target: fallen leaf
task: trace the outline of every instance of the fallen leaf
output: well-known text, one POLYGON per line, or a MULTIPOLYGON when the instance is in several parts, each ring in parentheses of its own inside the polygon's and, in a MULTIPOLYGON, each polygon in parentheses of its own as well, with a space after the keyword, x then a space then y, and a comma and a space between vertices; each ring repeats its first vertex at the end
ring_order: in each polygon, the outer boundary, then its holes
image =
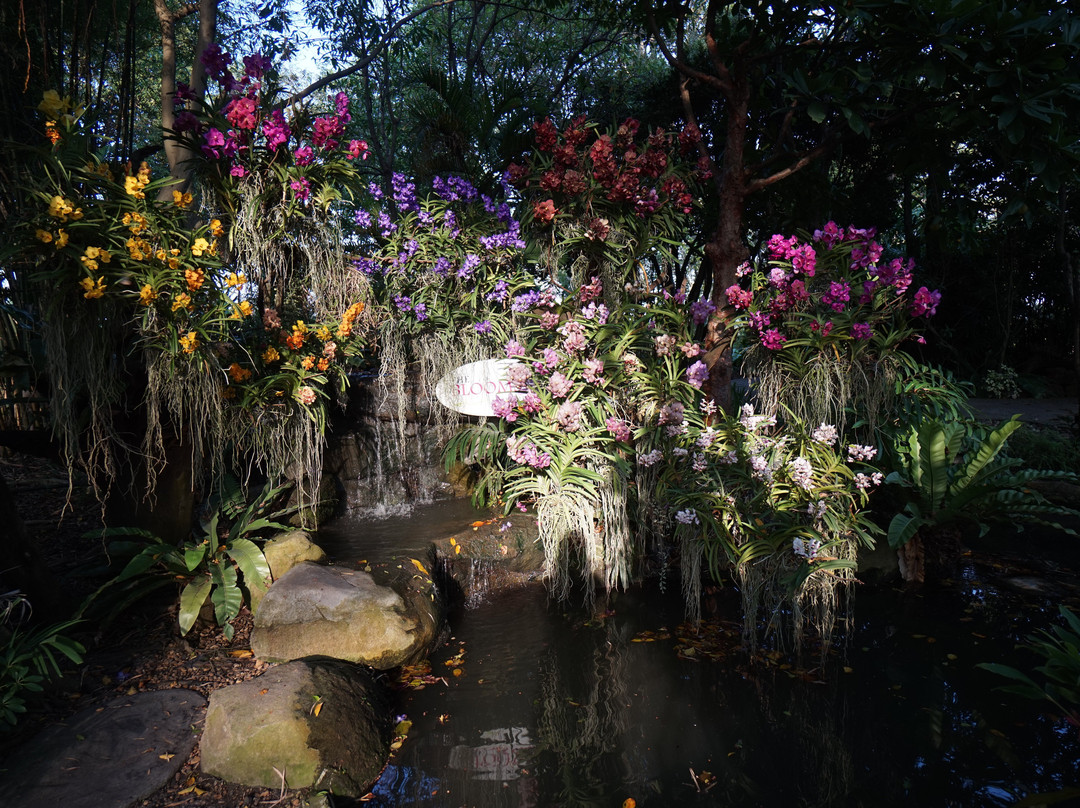
POLYGON ((228 652, 229 655, 236 658, 248 658, 253 656, 253 652, 249 649, 238 649, 236 650, 232 650, 228 652))
POLYGON ((176 755, 173 753, 168 753, 157 756, 161 759, 167 761, 171 760, 176 755))
POLYGON ((626 798, 622 804, 622 808, 636 808, 636 801, 632 798, 626 798))
POLYGON ((315 717, 318 717, 321 711, 323 704, 321 701, 314 704, 313 713, 315 717))
POLYGON ((410 561, 414 564, 417 569, 425 575, 430 575, 426 569, 422 563, 416 559, 410 558, 410 561))

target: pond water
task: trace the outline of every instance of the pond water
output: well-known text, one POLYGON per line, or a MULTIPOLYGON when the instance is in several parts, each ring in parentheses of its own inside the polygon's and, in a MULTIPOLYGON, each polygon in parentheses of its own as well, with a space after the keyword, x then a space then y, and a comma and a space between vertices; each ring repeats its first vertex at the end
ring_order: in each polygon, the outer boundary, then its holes
MULTIPOLYGON (((451 640, 432 657, 433 672, 445 679, 420 690, 400 690, 398 711, 414 724, 375 787, 368 805, 500 808, 535 806, 620 806, 630 797, 640 806, 829 806, 1006 806, 1028 795, 1080 786, 1078 728, 1043 714, 1043 707, 993 690, 1004 681, 974 666, 981 661, 1007 662, 1030 670, 1038 661, 1014 648, 1032 630, 1050 625, 1060 602, 1080 610, 1075 566, 1061 541, 1028 539, 1016 548, 1007 536, 1001 545, 968 554, 957 576, 935 587, 860 587, 849 624, 822 667, 765 649, 752 657, 740 646, 738 594, 730 584, 710 599, 700 635, 686 629, 676 580, 662 593, 655 579, 598 603, 594 609, 550 602, 542 586, 517 589, 451 615, 451 640)), ((329 552, 344 561, 422 553, 430 540, 467 526, 478 515, 461 502, 417 506, 410 515, 380 519, 347 517, 319 535, 329 552)))

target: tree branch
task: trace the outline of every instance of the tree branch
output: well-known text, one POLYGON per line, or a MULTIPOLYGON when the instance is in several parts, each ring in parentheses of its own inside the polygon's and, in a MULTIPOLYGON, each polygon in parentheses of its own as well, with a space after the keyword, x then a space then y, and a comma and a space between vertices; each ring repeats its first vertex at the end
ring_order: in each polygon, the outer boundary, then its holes
POLYGON ((660 51, 671 67, 683 75, 701 82, 720 92, 726 99, 732 85, 718 77, 693 68, 672 54, 666 42, 663 38, 656 23, 655 17, 651 11, 647 15, 649 29, 660 51))
POLYGON ((363 69, 377 58, 387 47, 392 39, 401 28, 429 11, 456 3, 459 0, 436 0, 435 2, 411 12, 393 23, 372 47, 365 56, 347 67, 330 74, 314 82, 291 96, 283 102, 283 106, 290 106, 300 102, 309 96, 328 86, 363 69))

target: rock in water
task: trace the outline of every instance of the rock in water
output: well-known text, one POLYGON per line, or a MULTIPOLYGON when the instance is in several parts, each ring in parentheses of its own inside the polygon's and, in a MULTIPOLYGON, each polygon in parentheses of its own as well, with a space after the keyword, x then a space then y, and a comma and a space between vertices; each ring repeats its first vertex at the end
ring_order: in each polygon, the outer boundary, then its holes
POLYGON ((283 661, 312 656, 324 656, 365 664, 378 669, 389 669, 425 657, 435 642, 442 619, 431 579, 414 574, 410 578, 422 578, 419 588, 403 585, 407 598, 389 586, 381 586, 369 573, 303 562, 275 582, 263 598, 256 615, 251 641, 255 656, 266 661, 283 661))
POLYGON ((331 659, 304 659, 273 667, 258 678, 212 692, 200 747, 202 771, 229 781, 253 786, 276 787, 282 784, 282 773, 289 788, 314 788, 352 797, 364 795, 377 778, 389 756, 391 721, 388 698, 365 668, 331 659))

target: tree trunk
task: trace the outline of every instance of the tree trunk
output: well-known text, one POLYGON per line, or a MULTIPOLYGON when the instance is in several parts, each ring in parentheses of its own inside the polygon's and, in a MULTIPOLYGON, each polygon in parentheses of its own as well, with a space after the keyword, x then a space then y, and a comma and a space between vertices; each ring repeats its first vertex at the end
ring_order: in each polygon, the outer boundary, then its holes
POLYGON ((719 221, 704 249, 713 277, 711 300, 717 307, 707 326, 705 362, 709 370, 709 393, 718 406, 730 411, 732 402, 731 385, 733 374, 732 348, 733 336, 731 322, 735 314, 726 297, 726 290, 736 282, 736 270, 749 256, 744 237, 744 208, 749 192, 744 164, 744 150, 748 119, 749 93, 746 79, 736 73, 732 80, 728 101, 729 106, 721 174, 718 185, 719 197, 718 213, 719 221))
MULTIPOLYGON (((199 17, 198 33, 191 75, 191 87, 197 103, 201 103, 205 94, 205 70, 200 57, 215 38, 218 0, 198 0, 198 5, 185 6, 179 11, 171 11, 164 0, 153 0, 161 32, 162 42, 162 68, 160 90, 160 103, 161 125, 164 130, 172 130, 175 125, 175 95, 177 88, 177 51, 175 29, 177 21, 188 13, 197 10, 199 17)), ((159 195, 159 200, 168 202, 174 189, 185 190, 190 181, 192 170, 188 162, 194 155, 180 143, 165 135, 164 149, 171 175, 182 182, 178 186, 163 188, 159 195)))

